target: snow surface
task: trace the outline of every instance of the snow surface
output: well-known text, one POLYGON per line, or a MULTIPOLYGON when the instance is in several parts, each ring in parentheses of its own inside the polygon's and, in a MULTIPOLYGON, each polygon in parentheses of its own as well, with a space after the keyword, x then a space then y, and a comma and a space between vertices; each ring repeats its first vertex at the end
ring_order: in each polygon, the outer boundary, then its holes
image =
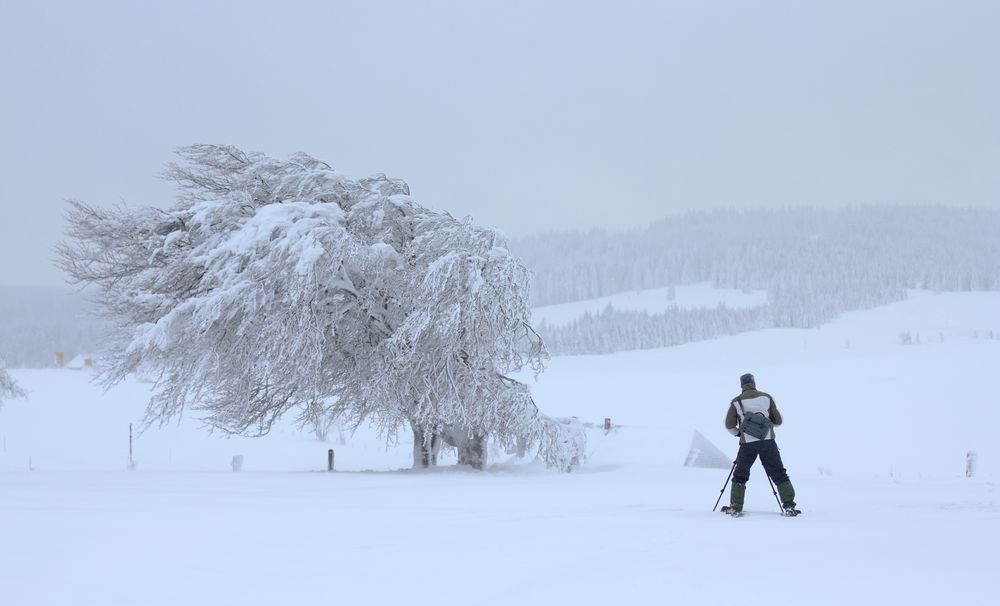
POLYGON ((265 439, 209 437, 190 419, 163 429, 151 429, 135 440, 136 472, 127 472, 128 424, 140 415, 150 386, 135 380, 105 393, 88 382, 89 371, 12 370, 30 399, 7 401, 0 415, 0 602, 7 604, 253 604, 332 602, 378 604, 727 604, 753 594, 776 604, 988 603, 993 590, 992 554, 1000 537, 1000 449, 995 445, 1000 409, 993 401, 1000 346, 1000 293, 914 294, 907 302, 850 314, 821 329, 764 331, 666 349, 554 359, 533 388, 542 409, 591 423, 588 464, 577 474, 557 474, 532 463, 506 462, 481 473, 446 467, 429 472, 407 470, 412 452, 406 435, 390 448, 365 429, 345 444, 319 442, 285 424, 265 439), (759 465, 749 483, 746 517, 736 521, 711 511, 727 472, 682 467, 695 428, 726 452, 735 453, 736 443, 721 426, 726 407, 747 370, 774 396, 786 419, 777 436, 804 515, 795 519, 781 518, 759 465), (978 451, 978 476, 964 478, 966 451, 978 451), (327 447, 336 449, 338 473, 324 473, 327 447), (234 454, 245 455, 244 473, 228 471, 234 454), (598 426, 608 416, 617 427, 606 435, 598 426), (919 344, 901 345, 903 331, 919 337, 919 344))
POLYGON ((758 290, 747 292, 736 289, 715 288, 710 282, 700 283, 673 287, 673 298, 671 298, 671 288, 663 288, 619 293, 609 296, 573 302, 536 307, 532 311, 532 323, 544 322, 556 326, 568 324, 588 313, 592 315, 600 313, 609 306, 617 310, 630 311, 646 311, 650 313, 660 313, 672 309, 714 308, 720 305, 735 309, 754 307, 766 303, 766 291, 758 290))

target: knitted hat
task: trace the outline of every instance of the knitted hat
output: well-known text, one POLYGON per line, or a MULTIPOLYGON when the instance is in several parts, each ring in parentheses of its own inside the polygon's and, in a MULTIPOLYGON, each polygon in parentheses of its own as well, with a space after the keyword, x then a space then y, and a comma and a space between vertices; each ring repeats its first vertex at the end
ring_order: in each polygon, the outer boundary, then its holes
POLYGON ((740 377, 741 389, 755 388, 755 380, 754 376, 750 373, 746 373, 740 377))

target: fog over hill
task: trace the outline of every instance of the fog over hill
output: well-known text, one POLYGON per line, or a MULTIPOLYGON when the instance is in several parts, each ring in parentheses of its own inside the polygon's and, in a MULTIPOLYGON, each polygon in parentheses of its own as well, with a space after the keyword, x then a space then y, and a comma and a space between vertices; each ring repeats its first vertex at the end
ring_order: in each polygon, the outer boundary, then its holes
MULTIPOLYGON (((640 229, 611 233, 600 230, 550 233, 511 240, 511 249, 533 272, 532 298, 535 306, 587 300, 621 293, 707 282, 719 288, 768 293, 763 305, 733 307, 684 305, 660 311, 606 306, 598 313, 585 313, 574 321, 553 325, 542 320, 537 327, 553 355, 605 352, 662 347, 769 327, 815 327, 851 310, 865 309, 904 299, 908 289, 918 288, 936 291, 1000 291, 1000 211, 927 206, 866 206, 833 210, 806 208, 772 210, 695 212, 668 218, 640 229)), ((98 349, 102 327, 83 294, 69 289, 0 286, 0 354, 11 367, 51 367, 53 351, 65 351, 67 358, 98 349)))
POLYGON ((617 293, 701 282, 747 291, 764 290, 768 293, 766 305, 750 308, 673 309, 661 313, 607 308, 599 314, 587 314, 569 325, 551 326, 543 322, 538 327, 552 354, 597 353, 664 346, 763 328, 817 326, 848 310, 865 309, 904 299, 907 289, 919 288, 937 291, 976 291, 1000 289, 1000 211, 921 206, 865 206, 833 210, 806 208, 771 210, 695 212, 659 221, 645 228, 617 233, 599 231, 550 233, 512 241, 512 250, 534 271, 533 300, 537 306, 602 297, 617 293))
POLYGON ((54 366, 54 352, 63 352, 67 362, 77 355, 83 353, 91 353, 98 347, 103 329, 103 324, 93 313, 92 306, 81 292, 69 289, 33 286, 0 286, 0 358, 5 359, 8 366, 18 368, 40 368, 54 366))

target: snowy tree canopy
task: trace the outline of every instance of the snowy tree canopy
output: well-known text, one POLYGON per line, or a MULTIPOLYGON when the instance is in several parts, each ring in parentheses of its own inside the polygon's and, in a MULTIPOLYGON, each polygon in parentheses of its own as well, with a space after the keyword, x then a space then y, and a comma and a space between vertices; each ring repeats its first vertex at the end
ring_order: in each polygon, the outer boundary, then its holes
POLYGON ((302 153, 283 161, 227 146, 198 145, 179 150, 182 163, 170 165, 165 173, 181 190, 174 208, 103 209, 72 201, 67 241, 58 248, 59 263, 74 282, 99 286, 101 307, 116 327, 112 350, 101 376, 108 386, 135 372, 153 372, 157 379, 146 422, 166 422, 190 408, 199 412, 210 426, 229 432, 262 435, 284 414, 295 411, 301 423, 337 415, 355 424, 371 420, 390 436, 409 424, 427 463, 437 438, 477 452, 465 460, 481 467, 484 441, 490 437, 506 445, 536 443, 549 464, 567 469, 583 460, 580 425, 548 418, 538 411, 526 386, 509 377, 525 367, 540 371, 546 351, 529 322, 527 269, 509 253, 503 235, 416 204, 404 182, 381 175, 355 181, 302 153))
POLYGON ((9 399, 26 397, 26 392, 21 388, 17 384, 11 376, 6 370, 6 366, 3 360, 0 358, 0 405, 1 407, 5 399, 9 399))

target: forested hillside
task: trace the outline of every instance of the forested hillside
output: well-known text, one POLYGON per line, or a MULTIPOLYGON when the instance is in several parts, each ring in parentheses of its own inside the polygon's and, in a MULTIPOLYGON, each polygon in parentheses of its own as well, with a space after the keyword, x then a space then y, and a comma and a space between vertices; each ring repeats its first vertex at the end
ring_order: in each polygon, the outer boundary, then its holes
POLYGON ((805 208, 775 210, 698 212, 670 218, 641 229, 613 234, 601 231, 552 233, 514 240, 512 248, 534 272, 533 303, 543 305, 591 298, 614 293, 706 281, 725 288, 762 289, 768 292, 767 305, 754 309, 673 310, 658 314, 608 309, 598 315, 587 315, 567 326, 538 326, 552 354, 596 353, 671 345, 766 327, 814 327, 845 311, 867 308, 903 299, 908 288, 924 288, 939 291, 997 290, 1000 286, 1000 213, 980 209, 886 206, 824 210, 805 208))
MULTIPOLYGON (((905 298, 907 288, 922 288, 939 291, 1000 290, 1000 212, 978 209, 901 207, 858 207, 833 210, 808 209, 697 212, 669 218, 644 228, 618 233, 600 231, 551 233, 512 240, 511 249, 533 271, 532 302, 536 306, 589 299, 624 292, 709 281, 721 288, 767 291, 767 303, 761 307, 738 308, 673 309, 660 313, 608 308, 567 325, 551 326, 543 322, 537 326, 551 354, 596 353, 667 346, 768 327, 815 327, 846 311, 873 307, 905 298)), ((0 354, 11 367, 51 367, 53 351, 66 351, 67 359, 97 347, 102 329, 82 295, 61 289, 0 287, 0 354)))

